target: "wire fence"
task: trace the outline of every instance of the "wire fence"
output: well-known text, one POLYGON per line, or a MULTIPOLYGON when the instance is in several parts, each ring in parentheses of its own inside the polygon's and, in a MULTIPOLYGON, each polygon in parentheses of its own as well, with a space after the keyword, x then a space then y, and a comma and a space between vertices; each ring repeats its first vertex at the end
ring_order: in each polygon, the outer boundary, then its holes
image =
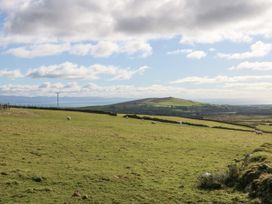
POLYGON ((10 104, 0 104, 0 110, 10 110, 11 107, 10 104))

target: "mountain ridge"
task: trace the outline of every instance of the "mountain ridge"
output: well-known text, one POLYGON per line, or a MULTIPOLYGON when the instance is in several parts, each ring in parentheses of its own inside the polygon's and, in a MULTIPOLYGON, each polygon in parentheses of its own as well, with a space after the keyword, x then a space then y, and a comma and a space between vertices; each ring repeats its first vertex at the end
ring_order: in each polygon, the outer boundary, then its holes
POLYGON ((253 106, 218 105, 206 103, 172 97, 166 97, 162 98, 147 98, 118 103, 113 104, 109 105, 99 106, 90 106, 78 108, 81 110, 94 110, 112 112, 116 113, 131 114, 156 115, 180 116, 184 117, 201 118, 208 117, 206 116, 225 115, 223 116, 236 114, 239 115, 266 115, 272 113, 271 106, 261 106, 257 105, 253 106))
POLYGON ((158 107, 162 107, 181 106, 200 106, 205 104, 203 103, 202 103, 190 100, 183 99, 172 97, 167 97, 159 98, 153 97, 155 98, 146 98, 128 101, 115 104, 110 105, 113 106, 127 106, 134 105, 141 106, 145 105, 158 107))

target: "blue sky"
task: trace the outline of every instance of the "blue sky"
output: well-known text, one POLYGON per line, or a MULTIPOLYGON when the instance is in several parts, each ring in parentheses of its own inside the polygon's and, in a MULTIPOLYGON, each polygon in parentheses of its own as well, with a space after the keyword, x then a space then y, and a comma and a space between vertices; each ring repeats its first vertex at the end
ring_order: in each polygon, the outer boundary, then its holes
POLYGON ((227 2, 207 0, 165 0, 159 1, 126 0, 115 2, 104 0, 98 2, 90 0, 80 0, 76 1, 68 0, 0 0, 0 95, 39 96, 52 96, 59 90, 68 96, 91 96, 136 98, 172 96, 197 100, 202 99, 213 101, 218 99, 223 100, 248 101, 245 103, 272 103, 272 46, 271 11, 272 1, 256 0, 231 0, 227 2))

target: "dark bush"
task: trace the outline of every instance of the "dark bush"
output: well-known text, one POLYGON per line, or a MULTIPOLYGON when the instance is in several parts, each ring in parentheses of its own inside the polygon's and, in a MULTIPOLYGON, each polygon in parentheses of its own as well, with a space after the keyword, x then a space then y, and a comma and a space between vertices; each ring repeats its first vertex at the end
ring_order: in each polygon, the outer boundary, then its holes
POLYGON ((225 179, 224 175, 217 174, 213 174, 207 172, 198 177, 198 187, 202 189, 209 190, 221 189, 223 186, 224 181, 225 179))
POLYGON ((231 187, 235 186, 240 174, 240 169, 238 165, 237 164, 233 164, 228 166, 228 169, 225 174, 225 179, 224 184, 229 187, 231 187))

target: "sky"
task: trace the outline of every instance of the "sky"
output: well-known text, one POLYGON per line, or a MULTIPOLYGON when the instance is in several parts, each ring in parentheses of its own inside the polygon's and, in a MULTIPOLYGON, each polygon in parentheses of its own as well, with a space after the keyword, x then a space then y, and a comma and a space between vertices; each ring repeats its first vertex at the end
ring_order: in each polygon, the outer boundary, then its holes
POLYGON ((61 92, 63 96, 114 97, 131 98, 164 97, 170 96, 195 100, 204 100, 247 101, 247 103, 272 103, 272 0, 230 0, 226 1, 218 0, 120 0, 116 1, 106 0, 0 0, 0 95, 29 96, 54 96, 56 92, 61 92))

